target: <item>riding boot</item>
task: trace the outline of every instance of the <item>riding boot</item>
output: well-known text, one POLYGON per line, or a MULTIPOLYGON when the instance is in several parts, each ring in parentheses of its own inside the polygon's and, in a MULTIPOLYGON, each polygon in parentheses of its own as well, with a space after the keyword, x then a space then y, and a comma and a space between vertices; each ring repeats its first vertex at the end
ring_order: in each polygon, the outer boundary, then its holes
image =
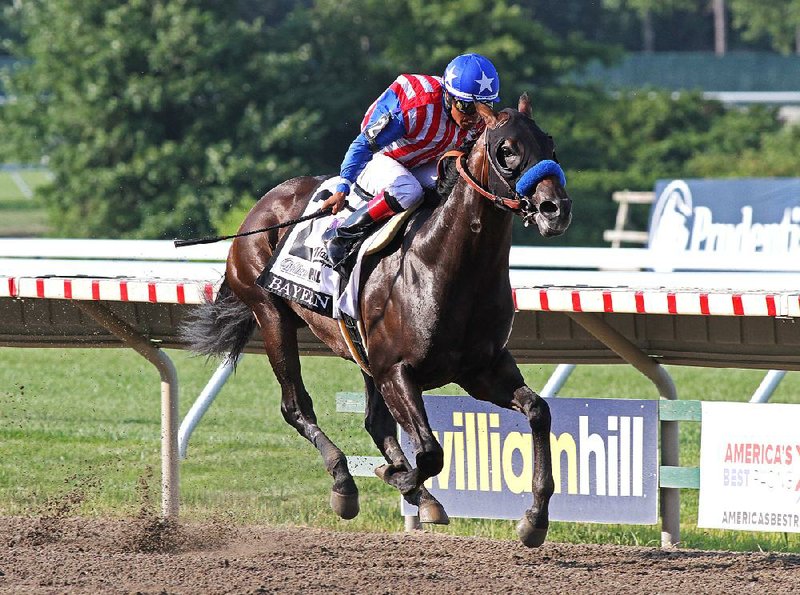
POLYGON ((336 227, 332 227, 325 231, 322 237, 328 256, 328 264, 343 276, 350 271, 350 257, 356 254, 361 243, 371 231, 375 229, 382 221, 401 210, 395 199, 385 192, 381 191, 365 205, 353 212, 336 227))

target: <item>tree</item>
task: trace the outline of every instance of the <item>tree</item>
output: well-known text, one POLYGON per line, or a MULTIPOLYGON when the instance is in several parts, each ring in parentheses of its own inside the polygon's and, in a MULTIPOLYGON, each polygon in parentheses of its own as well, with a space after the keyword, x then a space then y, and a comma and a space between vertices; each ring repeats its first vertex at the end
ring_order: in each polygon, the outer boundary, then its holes
POLYGON ((725 0, 712 0, 712 10, 714 17, 714 36, 715 40, 714 47, 716 55, 724 55, 727 50, 727 13, 725 0))
POLYGON ((600 90, 564 84, 592 56, 610 60, 615 50, 590 42, 581 34, 555 34, 535 15, 539 2, 453 0, 431 3, 424 0, 279 0, 267 3, 256 0, 129 0, 115 4, 100 0, 30 0, 14 5, 22 41, 14 47, 19 66, 3 82, 11 100, 0 112, 0 135, 14 152, 3 157, 29 162, 46 161, 56 180, 43 193, 59 235, 100 237, 169 237, 233 231, 261 193, 296 175, 335 173, 369 103, 401 72, 440 73, 454 55, 467 51, 485 52, 497 63, 502 81, 501 106, 515 105, 520 92, 531 91, 536 119, 555 136, 579 213, 565 242, 598 243, 603 227, 612 223, 611 191, 623 188, 649 188, 658 177, 683 176, 689 166, 711 172, 732 156, 760 149, 795 148, 791 140, 771 141, 778 128, 774 114, 755 110, 746 115, 728 111, 693 94, 674 99, 666 92, 639 92, 613 99, 600 90))
POLYGON ((20 41, 18 24, 15 22, 13 4, 7 2, 2 4, 0 1, 0 57, 9 54, 11 45, 20 41))
POLYGON ((783 53, 788 54, 794 51, 800 55, 800 0, 773 0, 769 2, 762 2, 754 0, 729 0, 734 26, 742 31, 745 38, 751 40, 756 40, 763 36, 768 36, 774 49, 783 53))
POLYGON ((612 54, 610 49, 587 41, 581 35, 573 34, 562 37, 555 35, 536 18, 534 12, 515 2, 499 0, 489 3, 479 0, 444 0, 433 3, 426 0, 408 0, 394 4, 398 10, 392 23, 403 17, 409 25, 401 28, 394 27, 384 54, 388 61, 396 65, 400 70, 413 69, 424 72, 441 73, 449 60, 466 51, 475 51, 490 56, 497 67, 502 81, 502 97, 507 104, 516 103, 517 96, 532 85, 539 90, 558 85, 562 78, 594 58, 609 58, 612 54))
POLYGON ((317 139, 313 115, 301 110, 275 112, 271 98, 291 92, 291 83, 277 73, 276 64, 287 70, 303 59, 294 50, 281 51, 286 44, 258 19, 248 22, 239 18, 235 3, 194 0, 132 0, 111 6, 102 0, 32 0, 19 5, 24 42, 16 51, 28 63, 17 69, 5 83, 13 102, 1 112, 3 137, 11 139, 18 158, 31 162, 46 161, 56 181, 42 195, 50 209, 57 233, 85 236, 163 237, 211 232, 211 223, 235 202, 256 193, 257 184, 290 177, 303 167, 317 139))
POLYGON ((380 0, 317 0, 313 2, 219 2, 215 0, 134 0, 110 4, 101 0, 32 0, 16 5, 24 41, 14 49, 22 64, 5 82, 14 102, 1 112, 0 130, 19 159, 31 162, 46 160, 56 182, 42 194, 52 213, 56 233, 85 236, 165 237, 208 233, 221 224, 235 204, 246 210, 263 191, 295 175, 335 172, 369 102, 401 71, 440 73, 451 56, 467 50, 481 50, 495 58, 502 71, 505 101, 512 103, 520 88, 553 86, 559 77, 600 50, 576 37, 560 40, 532 21, 528 12, 506 1, 450 0, 435 7, 422 0, 403 0, 388 4, 380 0))
POLYGON ((726 147, 712 143, 706 151, 694 155, 687 163, 687 173, 693 177, 798 177, 797 155, 800 155, 800 124, 782 126, 778 129, 765 133, 754 135, 750 124, 743 123, 752 119, 752 114, 738 114, 739 123, 732 122, 733 118, 725 123, 726 130, 716 130, 717 138, 730 137, 733 131, 731 125, 740 132, 745 126, 750 129, 749 133, 750 139, 741 149, 735 152, 726 147))
MULTIPOLYGON (((547 240, 549 244, 603 245, 602 232, 613 224, 615 208, 610 196, 615 190, 628 189, 651 190, 658 179, 749 175, 761 165, 762 175, 787 175, 788 167, 796 169, 797 132, 786 133, 774 109, 755 108, 745 111, 725 108, 720 102, 704 100, 699 92, 674 94, 654 89, 634 90, 612 97, 586 89, 563 90, 564 101, 557 111, 545 114, 544 119, 556 141, 558 153, 568 179, 568 190, 574 202, 574 222, 563 239, 547 240), (794 151, 781 155, 781 149, 794 151)), ((514 239, 518 243, 543 243, 539 238, 518 228, 514 239)), ((643 229, 648 225, 646 219, 632 223, 643 229)))
POLYGON ((603 0, 603 4, 610 9, 619 11, 626 9, 635 12, 641 20, 642 26, 642 47, 645 52, 655 52, 655 37, 654 16, 659 15, 664 15, 680 10, 697 10, 697 0, 603 0))

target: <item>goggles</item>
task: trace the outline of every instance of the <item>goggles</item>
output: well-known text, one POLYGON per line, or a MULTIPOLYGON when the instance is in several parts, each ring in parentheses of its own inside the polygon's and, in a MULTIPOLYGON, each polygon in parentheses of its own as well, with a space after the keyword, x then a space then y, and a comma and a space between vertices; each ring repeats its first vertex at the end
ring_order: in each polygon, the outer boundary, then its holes
POLYGON ((458 111, 464 114, 469 116, 473 115, 477 112, 476 101, 467 100, 463 100, 450 95, 450 99, 451 105, 455 107, 458 111))

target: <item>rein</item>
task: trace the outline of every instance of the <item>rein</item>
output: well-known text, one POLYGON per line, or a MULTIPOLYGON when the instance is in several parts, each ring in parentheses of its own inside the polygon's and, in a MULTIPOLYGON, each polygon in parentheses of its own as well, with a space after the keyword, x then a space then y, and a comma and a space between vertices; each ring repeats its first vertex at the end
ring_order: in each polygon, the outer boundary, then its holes
POLYGON ((321 217, 331 213, 331 208, 322 209, 301 217, 273 225, 249 231, 241 232, 235 234, 200 238, 184 239, 175 239, 173 242, 176 248, 195 245, 213 243, 224 240, 252 235, 294 225, 301 222, 321 217))
MULTIPOLYGON (((456 168, 459 174, 466 182, 468 186, 500 208, 504 208, 516 213, 520 211, 523 205, 522 200, 499 196, 482 187, 480 183, 472 175, 466 168, 466 153, 459 150, 449 150, 441 158, 455 157, 456 161, 456 168)), ((532 207, 534 206, 527 203, 532 207)))

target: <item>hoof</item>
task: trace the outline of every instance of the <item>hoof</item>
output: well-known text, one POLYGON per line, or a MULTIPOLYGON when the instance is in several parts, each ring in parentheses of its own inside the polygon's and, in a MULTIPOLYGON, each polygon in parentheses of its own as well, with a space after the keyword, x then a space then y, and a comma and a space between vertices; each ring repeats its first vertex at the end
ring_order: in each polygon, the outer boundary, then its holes
POLYGON ((444 525, 449 525, 449 518, 443 506, 437 501, 421 501, 418 508, 418 515, 421 523, 426 523, 444 525))
POLYGON ((547 535, 547 525, 543 528, 536 528, 526 514, 522 517, 517 526, 517 533, 520 540, 526 547, 539 547, 544 543, 547 535))
POLYGON ((349 495, 345 495, 332 491, 330 498, 330 505, 332 510, 341 518, 347 520, 355 518, 359 513, 360 509, 358 495, 357 493, 349 495))

